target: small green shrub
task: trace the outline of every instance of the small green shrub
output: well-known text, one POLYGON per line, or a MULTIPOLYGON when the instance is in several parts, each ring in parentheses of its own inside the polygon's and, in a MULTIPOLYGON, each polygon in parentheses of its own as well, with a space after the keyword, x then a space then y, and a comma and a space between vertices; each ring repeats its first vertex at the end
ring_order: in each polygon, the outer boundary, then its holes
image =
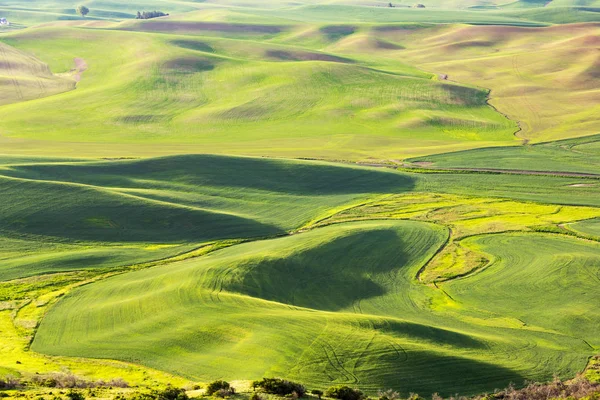
POLYGON ((318 396, 319 399, 321 399, 324 393, 323 391, 316 389, 315 389, 311 391, 311 394, 318 396))
POLYGON ((164 390, 160 391, 154 391, 155 399, 160 400, 188 400, 189 398, 187 395, 185 390, 181 388, 177 388, 170 385, 168 385, 164 390))
POLYGON ((221 380, 211 382, 207 387, 206 390, 206 394, 208 395, 212 395, 216 393, 220 390, 230 390, 231 388, 230 384, 228 382, 221 380))
POLYGON ((306 393, 306 388, 301 384, 290 381, 277 378, 263 378, 262 380, 253 382, 252 385, 253 389, 260 388, 265 392, 270 394, 274 394, 282 396, 291 395, 295 392, 298 397, 303 397, 306 393))
POLYGON ((225 398, 233 395, 234 393, 235 395, 235 391, 233 387, 231 387, 227 389, 221 389, 217 390, 214 394, 214 396, 221 398, 225 398))
POLYGON ((79 391, 71 389, 66 393, 66 397, 70 400, 85 400, 85 396, 79 391))
POLYGON ((327 398, 328 397, 343 400, 361 400, 365 398, 364 394, 358 389, 354 389, 347 386, 335 386, 328 388, 325 394, 327 398))
POLYGON ((130 396, 128 400, 190 400, 184 389, 180 388, 176 388, 170 385, 169 385, 163 390, 154 390, 150 392, 137 392, 130 396))

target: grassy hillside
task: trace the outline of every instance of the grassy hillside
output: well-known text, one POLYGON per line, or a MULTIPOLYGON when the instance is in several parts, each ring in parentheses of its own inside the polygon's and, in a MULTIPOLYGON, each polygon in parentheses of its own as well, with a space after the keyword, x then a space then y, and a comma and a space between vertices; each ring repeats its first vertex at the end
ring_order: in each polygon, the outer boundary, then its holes
POLYGON ((399 44, 406 46, 409 50, 403 53, 405 61, 413 62, 423 69, 447 75, 448 79, 459 82, 467 82, 491 89, 491 104, 512 119, 519 122, 520 131, 516 134, 526 142, 538 142, 598 134, 598 70, 598 58, 596 52, 600 27, 595 23, 533 29, 510 27, 483 27, 471 26, 434 28, 414 31, 404 35, 395 34, 399 44))
POLYGON ((31 160, 6 159, 0 182, 3 206, 0 218, 6 240, 1 253, 5 261, 0 268, 0 280, 36 274, 94 267, 106 267, 139 263, 144 260, 158 259, 213 240, 238 239, 279 235, 296 228, 333 208, 381 193, 409 191, 413 186, 413 178, 391 172, 334 166, 317 163, 209 156, 181 156, 147 160, 61 163, 23 163, 31 160))
POLYGON ((568 225, 568 229, 570 229, 582 234, 597 238, 600 237, 600 220, 596 219, 590 219, 568 225))
POLYGON ((0 280, 6 281, 24 277, 68 271, 78 271, 90 269, 109 269, 122 266, 138 264, 167 257, 191 250, 194 246, 186 245, 166 245, 160 246, 154 245, 106 243, 106 244, 83 242, 67 244, 58 242, 18 239, 3 235, 0 239, 1 248, 0 255, 2 263, 0 270, 0 280))
POLYGON ((107 156, 155 155, 193 152, 354 160, 390 160, 483 147, 495 147, 597 134, 596 40, 598 27, 596 23, 540 28, 419 23, 363 23, 302 22, 277 19, 269 23, 249 18, 229 20, 226 15, 211 9, 143 21, 131 20, 105 27, 56 25, 17 31, 2 36, 2 42, 46 62, 55 74, 77 70, 77 90, 33 101, 0 106, 1 132, 5 152, 70 155, 107 156))
MULTIPOLYGON (((169 382, 192 385, 222 378, 246 388, 249 380, 274 375, 307 383, 311 389, 340 384, 358 386, 371 396, 390 387, 403 393, 470 395, 532 380, 573 377, 600 351, 598 269, 600 263, 599 0, 431 0, 418 7, 411 1, 364 1, 166 0, 88 0, 89 16, 77 16, 72 0, 4 0, 0 5, 0 15, 12 23, 0 28, 0 374, 34 380, 47 373, 71 371, 91 380, 122 378, 138 386, 169 382), (169 12, 167 17, 136 21, 137 10, 169 12)), ((38 400, 57 400, 51 391, 38 400)))
MULTIPOLYGON (((593 352, 598 340, 589 321, 576 316, 596 300, 586 271, 594 272, 598 244, 567 236, 573 222, 600 216, 598 208, 560 206, 569 201, 597 206, 596 187, 568 187, 575 178, 459 173, 411 173, 317 162, 191 155, 149 159, 96 161, 25 157, 2 157, 3 228, 0 296, 9 307, 0 313, 0 321, 12 344, 0 366, 19 372, 30 364, 48 370, 38 352, 62 356, 50 365, 70 365, 68 356, 115 359, 155 368, 198 381, 220 378, 252 379, 267 375, 286 376, 321 388, 336 382, 356 384, 371 392, 388 387, 425 394, 435 391, 477 393, 529 379, 546 380, 556 372, 567 378, 579 370, 593 352), (479 284, 484 292, 488 281, 504 284, 505 267, 494 267, 508 249, 520 249, 528 239, 547 257, 539 265, 554 265, 546 280, 536 284, 533 271, 520 290, 541 300, 529 310, 515 306, 528 303, 518 296, 507 310, 501 295, 460 298, 470 278, 448 281, 448 277, 493 274, 479 284), (300 233, 276 239, 237 244, 238 240, 281 235, 300 228, 300 233), (582 291, 557 292, 546 288, 559 280, 582 291), (22 349, 41 319, 31 353, 22 349), (509 198, 559 203, 552 205, 517 202, 509 198), (517 230, 518 245, 512 245, 512 234, 492 234, 517 230), (570 296, 564 307, 558 304, 560 292, 570 296), (544 304, 545 319, 537 319, 536 309, 544 304), (534 230, 555 231, 564 235, 536 234, 534 230), (507 237, 488 246, 487 237, 507 237), (553 321, 549 314, 568 316, 553 321), (309 230, 333 222, 347 222, 309 230), (421 221, 384 221, 391 218, 421 221), (15 360, 28 360, 15 368, 15 360)), ((82 361, 76 368, 94 376, 114 371, 113 363, 100 370, 92 361, 82 361)), ((529 252, 509 267, 529 266, 529 252)))
MULTIPOLYGON (((64 154, 65 148, 72 148, 76 154, 90 154, 90 150, 80 151, 85 142, 115 144, 102 149, 102 155, 146 155, 150 152, 207 152, 339 159, 394 158, 407 153, 435 152, 511 142, 516 125, 486 105, 486 90, 431 79, 430 75, 409 66, 348 57, 287 45, 254 42, 254 28, 261 35, 263 25, 230 25, 166 20, 144 22, 126 29, 142 29, 154 32, 173 31, 178 35, 75 28, 41 28, 14 33, 3 38, 6 43, 29 52, 46 61, 55 72, 71 70, 77 57, 88 64, 75 91, 33 102, 14 104, 0 109, 3 124, 0 129, 9 150, 22 152, 24 145, 42 139, 50 142, 43 147, 64 154), (229 32, 236 40, 188 37, 210 33, 221 36, 229 32)), ((290 34, 282 31, 282 40, 290 34)))
POLYGON ((560 332, 580 339, 588 343, 590 347, 597 348, 599 344, 598 332, 594 326, 599 317, 591 306, 599 301, 598 294, 593 288, 598 284, 598 268, 599 256, 597 244, 565 238, 530 234, 511 234, 509 235, 490 235, 483 237, 477 237, 467 241, 466 245, 475 247, 492 256, 492 263, 481 272, 461 280, 454 280, 444 286, 448 292, 457 302, 468 304, 484 297, 486 298, 486 310, 502 316, 524 321, 527 325, 536 326, 552 332, 560 332), (568 299, 563 296, 566 289, 572 297, 568 299), (577 277, 576 285, 571 281, 572 277, 577 277))
MULTIPOLYGON (((241 1, 215 0, 200 2, 189 1, 147 0, 123 3, 111 0, 90 0, 85 3, 92 10, 85 19, 95 21, 119 21, 135 18, 136 11, 145 10, 161 10, 173 14, 179 14, 199 10, 207 15, 236 20, 280 19, 290 21, 363 22, 411 22, 424 21, 440 23, 457 22, 478 24, 537 25, 590 21, 598 21, 596 10, 598 3, 594 1, 585 2, 556 0, 550 2, 534 1, 517 1, 513 2, 499 1, 464 0, 431 0, 425 3, 426 9, 413 9, 414 2, 406 0, 393 1, 394 8, 388 8, 388 2, 378 1, 367 3, 355 0, 338 0, 325 3, 313 0, 305 0, 292 3, 284 2, 248 0, 241 1)), ((41 0, 29 1, 25 4, 12 0, 7 0, 0 5, 0 13, 27 25, 51 21, 77 21, 84 20, 74 11, 78 3, 68 0, 41 0)))
POLYGON ((426 157, 421 157, 411 161, 430 163, 430 167, 448 168, 492 168, 514 170, 525 170, 559 172, 570 172, 600 174, 600 135, 591 135, 583 138, 564 140, 528 146, 492 148, 444 154, 426 157))
POLYGON ((61 77, 53 75, 47 65, 32 56, 17 50, 0 42, 0 106, 12 103, 17 102, 41 98, 74 89, 76 82, 68 77, 61 77))
MULTIPOLYGON (((564 285, 581 287, 577 293, 571 292, 573 306, 599 301, 586 274, 568 274, 568 270, 597 262, 597 245, 570 239, 556 240, 547 235, 527 236, 552 259, 574 257, 574 265, 555 264, 543 281, 516 262, 509 270, 493 264, 484 271, 491 277, 455 281, 447 287, 451 294, 417 283, 414 275, 443 242, 446 232, 437 226, 420 223, 375 221, 335 225, 286 238, 236 246, 201 258, 124 275, 79 289, 56 305, 42 323, 33 345, 35 350, 57 354, 132 360, 198 379, 209 379, 224 376, 251 378, 274 374, 324 386, 332 381, 357 384, 367 389, 391 387, 428 394, 443 386, 447 392, 490 390, 504 382, 547 376, 553 371, 570 374, 585 360, 589 347, 583 339, 597 346, 594 318, 577 320, 549 312, 548 301, 559 301, 561 290, 548 290, 558 280, 564 285), (502 274, 513 274, 518 272, 521 286, 508 297, 512 299, 510 313, 505 312, 506 296, 489 297, 489 285, 503 285, 502 274), (525 303, 523 295, 537 298, 535 303, 525 303)), ((494 254, 500 250, 487 246, 484 251, 494 254)), ((527 266, 527 256, 517 259, 527 266)), ((528 267, 534 269, 547 264, 541 263, 528 267)))

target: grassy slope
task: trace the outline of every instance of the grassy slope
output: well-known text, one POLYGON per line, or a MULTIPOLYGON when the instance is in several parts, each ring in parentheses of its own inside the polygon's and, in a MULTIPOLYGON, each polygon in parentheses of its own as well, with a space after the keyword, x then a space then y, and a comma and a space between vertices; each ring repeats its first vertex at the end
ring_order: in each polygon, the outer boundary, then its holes
POLYGON ((0 281, 11 280, 24 277, 68 271, 79 271, 89 269, 107 269, 142 263, 153 260, 165 258, 179 253, 191 250, 193 246, 189 245, 177 245, 165 246, 133 244, 128 245, 87 243, 70 244, 19 239, 3 236, 0 240, 0 258, 2 265, 0 269, 0 281))
MULTIPOLYGON (((381 196, 358 206, 346 209, 315 222, 314 226, 321 226, 336 223, 369 219, 408 219, 432 222, 446 226, 451 232, 448 243, 427 265, 419 274, 419 281, 426 283, 442 282, 472 273, 486 266, 490 261, 490 256, 468 245, 470 238, 477 235, 488 235, 512 231, 531 232, 548 232, 572 235, 573 231, 570 227, 579 225, 578 221, 584 221, 600 216, 600 209, 595 207, 569 206, 517 201, 501 198, 482 197, 477 195, 464 195, 433 193, 429 190, 425 192, 413 192, 406 194, 381 196)), ((580 236, 590 239, 590 235, 581 233, 580 236)))
MULTIPOLYGON (((445 393, 487 391, 506 382, 547 377, 556 371, 566 375, 580 368, 590 350, 581 337, 595 345, 599 339, 594 331, 594 319, 576 321, 584 327, 574 333, 571 319, 563 320, 557 312, 542 319, 533 317, 538 309, 548 310, 543 300, 556 299, 556 291, 548 291, 546 286, 560 279, 561 285, 591 285, 586 274, 564 274, 571 268, 595 263, 598 245, 569 239, 559 241, 544 235, 534 236, 538 248, 560 257, 575 257, 572 265, 556 264, 541 283, 534 275, 521 271, 519 291, 512 292, 512 312, 502 314, 503 296, 488 297, 488 280, 455 281, 450 288, 458 297, 453 301, 438 290, 416 283, 414 276, 419 268, 444 240, 445 230, 423 223, 376 221, 335 225, 286 238, 248 244, 216 252, 204 258, 116 277, 75 291, 57 305, 43 321, 32 348, 51 353, 133 360, 196 378, 250 378, 276 374, 323 386, 335 381, 356 384, 370 390, 387 386, 427 394, 444 387, 445 393), (538 301, 524 307, 518 296, 536 296, 538 301), (467 299, 461 289, 474 289, 467 299)), ((572 296, 573 305, 599 301, 594 290, 581 291, 572 296)), ((507 274, 522 270, 518 263, 507 274)), ((496 268, 488 267, 486 274, 493 274, 496 268)), ((484 248, 492 254, 497 248, 484 248)))
MULTIPOLYGON (((415 10, 306 3, 289 11, 273 3, 223 1, 173 4, 179 12, 199 8, 198 12, 144 23, 72 22, 77 28, 61 24, 3 35, 0 39, 47 62, 55 73, 70 71, 75 57, 83 57, 90 65, 76 91, 0 108, 2 151, 14 153, 99 156, 207 152, 359 159, 372 157, 390 159, 484 146, 510 144, 515 125, 484 105, 485 91, 430 79, 429 74, 397 61, 407 59, 427 70, 494 89, 492 103, 521 121, 522 136, 534 141, 596 132, 596 102, 594 43, 598 25, 577 25, 540 30, 490 27, 400 25, 391 23, 425 21, 522 24, 595 20, 598 13, 574 8, 567 2, 533 10, 520 4, 489 12, 435 9, 415 10), (369 19, 389 25, 338 24, 369 19), (546 54, 556 54, 564 63, 559 65, 546 54)), ((476 392, 527 379, 548 379, 554 372, 571 377, 600 344, 595 327, 597 244, 554 235, 507 234, 466 237, 455 250, 460 262, 466 247, 494 262, 466 279, 438 284, 453 296, 415 282, 416 271, 441 243, 447 231, 428 223, 376 221, 338 225, 284 238, 236 246, 205 257, 119 276, 72 292, 45 320, 34 347, 54 353, 124 359, 203 379, 285 375, 318 386, 328 386, 331 380, 356 384, 371 391, 389 386, 414 391, 476 392), (527 250, 532 243, 543 259, 527 250), (322 272, 337 267, 340 273, 322 272)), ((522 199, 561 204, 599 205, 597 180, 484 174, 399 174, 284 161, 194 156, 131 161, 10 166, 38 161, 3 157, 0 185, 3 200, 0 280, 40 273, 117 266, 170 256, 212 240, 278 235, 377 195, 413 190, 522 199)), ((532 228, 535 219, 551 224, 596 216, 595 210, 447 196, 451 209, 428 209, 424 216, 450 227, 452 235, 532 228), (524 216, 518 209, 538 210, 524 216)), ((35 298, 28 280, 0 283, 0 296, 22 284, 20 299, 0 314, 0 328, 12 338, 2 349, 4 367, 23 357, 42 370, 50 368, 45 357, 11 349, 26 344, 49 299, 35 298)), ((0 6, 27 23, 74 18, 71 3, 30 2, 26 11, 9 1, 0 6)), ((577 152, 549 145, 534 147, 549 167, 571 170, 591 169, 577 152)), ((92 2, 93 18, 120 19, 147 5, 173 13, 166 3, 92 2)), ((573 231, 595 236, 595 221, 568 225, 573 231)), ((443 260, 431 276, 462 273, 443 260)), ((58 284, 54 300, 68 290, 58 284)), ((526 160, 527 168, 536 169, 534 158, 526 160)), ((481 4, 466 0, 459 7, 481 4)), ((595 155, 595 143, 584 150, 595 155)))
POLYGON ((591 236, 596 238, 600 238, 600 220, 596 219, 590 219, 568 225, 568 228, 576 232, 591 236))
POLYGON ((327 165, 318 163, 210 156, 181 156, 147 160, 5 165, 0 177, 3 211, 0 217, 6 241, 2 254, 7 260, 0 269, 0 280, 38 273, 88 267, 138 263, 144 259, 162 258, 208 241, 279 235, 296 228, 333 208, 369 197, 375 194, 410 190, 414 184, 411 177, 390 172, 327 165), (164 247, 149 244, 170 245, 164 247))
MULTIPOLYGON (((410 222, 371 222, 328 227, 279 239, 243 244, 206 256, 126 274, 84 287, 58 303, 43 324, 34 349, 55 354, 119 359, 159 368, 190 378, 204 380, 220 377, 247 379, 267 374, 287 376, 325 387, 333 380, 358 383, 369 391, 388 386, 417 391, 477 392, 528 379, 547 379, 556 371, 567 377, 582 366, 590 350, 576 338, 522 327, 512 314, 504 316, 474 302, 459 305, 432 288, 415 283, 416 272, 444 240, 447 231, 437 226, 410 222), (332 266, 348 268, 332 275, 322 271, 332 266), (88 297, 78 308, 71 304, 80 294, 88 297), (115 329, 101 327, 114 322, 109 316, 120 316, 115 329), (519 347, 519 359, 502 358, 519 347), (182 326, 180 315, 195 316, 182 326), (96 288, 111 291, 111 296, 95 293, 96 288), (500 338, 507 335, 514 338, 511 344, 500 338), (134 314, 113 310, 123 306, 134 314), (88 309, 88 300, 99 304, 88 309), (156 284, 163 289, 148 292, 156 284), (148 351, 159 346, 164 352, 148 351), (446 374, 449 367, 458 375, 446 374), (138 346, 130 347, 133 336, 138 346)), ((418 197, 406 201, 421 209, 418 190, 529 198, 558 203, 576 200, 568 191, 557 195, 570 178, 505 176, 482 174, 409 174, 380 169, 339 166, 324 163, 213 156, 180 156, 153 159, 92 162, 4 158, 2 185, 6 210, 4 257, 17 267, 2 271, 6 279, 20 273, 69 270, 71 266, 94 266, 94 256, 107 248, 112 258, 104 261, 101 267, 170 256, 202 241, 241 236, 245 225, 223 223, 217 216, 242 216, 252 223, 249 236, 273 235, 315 221, 344 209, 399 192, 418 197), (59 223, 46 223, 54 215, 63 217, 59 223), (205 214, 197 223, 188 222, 205 214), (27 246, 32 254, 21 254, 27 246)), ((568 209, 480 199, 472 210, 449 210, 447 215, 464 215, 468 220, 459 224, 437 219, 456 232, 486 233, 491 225, 499 229, 524 229, 521 223, 566 222, 599 215, 591 209, 568 209), (532 216, 505 214, 523 209, 540 211, 532 216), (477 205, 489 211, 488 222, 477 205), (482 216, 479 226, 473 216, 482 216)), ((45 309, 15 311, 17 323, 35 324, 45 309)), ((430 220, 447 205, 467 204, 473 200, 449 197, 425 213, 430 220)), ((596 204, 595 187, 582 187, 581 201, 596 204)), ((37 364, 37 357, 11 350, 6 359, 23 358, 37 364)), ((582 249, 577 261, 597 251, 582 249)), ((47 304, 41 299, 31 304, 47 304)))
POLYGON ((157 20, 120 24, 121 31, 59 27, 38 28, 4 35, 3 42, 32 53, 49 64, 55 73, 72 69, 75 56, 85 59, 89 65, 76 91, 35 101, 0 107, 2 141, 6 152, 34 152, 43 147, 46 154, 145 155, 199 152, 339 159, 392 159, 472 148, 514 144, 517 125, 485 105, 486 91, 428 78, 432 76, 398 61, 407 61, 432 72, 449 75, 449 79, 493 89, 491 103, 521 125, 517 137, 534 142, 597 133, 597 104, 595 40, 598 24, 581 24, 543 28, 409 24, 336 24, 292 23, 281 19, 269 24, 228 22, 228 16, 211 9, 157 20), (106 143, 100 154, 94 142, 106 143))
MULTIPOLYGON (((38 140, 64 142, 44 145, 46 150, 65 152, 65 146, 83 154, 81 142, 114 143, 102 149, 105 155, 147 154, 151 151, 175 152, 171 146, 181 146, 176 152, 208 152, 326 158, 394 158, 406 152, 419 153, 511 142, 514 124, 486 106, 486 91, 428 79, 429 75, 410 67, 341 58, 311 50, 252 42, 252 33, 237 32, 238 40, 199 39, 183 36, 70 28, 39 28, 12 34, 2 39, 8 43, 30 52, 47 61, 55 72, 72 68, 74 57, 84 58, 89 66, 75 91, 37 101, 11 105, 0 109, 5 148, 22 152, 25 143, 34 143, 38 140), (140 146, 126 145, 141 142, 140 146)), ((165 22, 147 21, 142 26, 158 31, 165 22)), ((236 28, 217 26, 216 34, 236 28)), ((186 22, 168 22, 186 29, 186 22)), ((282 40, 290 34, 282 31, 282 40)))
POLYGON ((534 176, 503 174, 489 174, 430 173, 421 175, 416 187, 417 191, 432 192, 437 192, 489 197, 507 198, 553 204, 600 206, 598 195, 600 188, 597 179, 593 179, 562 177, 534 176))
POLYGON ((599 253, 598 244, 558 236, 554 237, 540 234, 507 234, 475 237, 468 241, 468 245, 477 247, 482 251, 492 255, 493 262, 481 272, 464 279, 452 281, 443 286, 458 303, 469 304, 485 297, 487 302, 485 310, 502 316, 522 320, 525 324, 539 327, 551 332, 560 332, 587 341, 591 348, 598 348, 600 338, 594 322, 600 317, 592 305, 600 301, 598 290, 594 290, 599 281, 598 271, 599 253), (569 298, 565 298, 564 293, 568 289, 569 298))
POLYGON ((66 77, 60 77, 53 75, 47 65, 32 56, 17 50, 0 42, 0 106, 12 103, 45 97, 66 91, 74 89, 75 85, 75 81, 66 77))
POLYGON ((448 75, 451 80, 467 82, 492 89, 491 104, 520 124, 521 131, 516 135, 525 140, 537 142, 589 135, 598 133, 598 96, 600 88, 598 84, 598 58, 596 53, 599 25, 595 23, 534 29, 510 27, 479 27, 471 26, 437 27, 409 32, 391 32, 390 38, 396 38, 398 43, 407 47, 403 58, 426 70, 448 75))
POLYGON ((448 167, 469 168, 495 168, 517 170, 550 171, 559 171, 600 174, 600 135, 593 135, 587 137, 564 140, 527 146, 492 148, 436 155, 427 157, 421 157, 412 161, 420 161, 431 162, 433 167, 444 168, 448 167))
MULTIPOLYGON (((324 4, 320 1, 304 0, 293 4, 270 1, 246 0, 242 1, 216 0, 206 2, 153 0, 135 1, 125 3, 112 0, 91 0, 86 2, 91 11, 86 20, 120 20, 134 18, 136 11, 156 9, 175 14, 199 9, 212 14, 227 15, 228 18, 238 18, 242 15, 248 15, 247 19, 263 19, 276 17, 291 20, 341 22, 370 20, 376 22, 407 22, 424 21, 445 23, 450 22, 459 22, 485 24, 535 25, 535 24, 575 22, 598 19, 594 12, 594 3, 589 1, 584 4, 571 1, 550 1, 550 7, 542 7, 543 2, 519 1, 509 4, 503 1, 492 2, 476 0, 428 1, 426 9, 410 9, 413 3, 407 0, 393 2, 396 8, 389 9, 387 2, 379 1, 366 6, 363 2, 352 0, 335 1, 324 4)), ((10 0, 0 5, 0 13, 12 19, 27 24, 32 24, 56 20, 68 20, 75 21, 83 19, 75 13, 75 4, 66 0, 52 0, 30 1, 26 3, 10 0)))

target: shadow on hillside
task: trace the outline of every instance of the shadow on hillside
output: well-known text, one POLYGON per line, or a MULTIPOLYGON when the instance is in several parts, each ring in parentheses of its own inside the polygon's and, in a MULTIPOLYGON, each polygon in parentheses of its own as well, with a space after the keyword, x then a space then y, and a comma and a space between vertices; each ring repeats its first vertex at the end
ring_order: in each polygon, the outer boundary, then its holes
POLYGON ((11 231, 20 235, 25 234, 48 236, 76 241, 177 243, 186 242, 198 243, 218 239, 273 236, 285 233, 280 228, 251 219, 230 214, 213 212, 121 195, 108 191, 54 182, 9 180, 0 178, 0 207, 3 211, 0 215, 0 223, 4 230, 11 231))
MULTIPOLYGON (((390 351, 361 354, 360 369, 353 373, 359 381, 367 378, 373 389, 394 388, 400 392, 403 398, 408 398, 410 393, 417 393, 427 398, 436 392, 445 397, 455 395, 471 395, 483 393, 491 393, 496 389, 507 387, 511 383, 522 385, 526 378, 514 370, 493 364, 459 356, 450 356, 446 354, 430 351, 418 351, 412 350, 398 351, 390 346, 390 351)), ((343 374, 338 370, 324 363, 319 365, 311 365, 306 370, 307 378, 313 380, 320 380, 328 376, 343 382, 351 384, 348 374, 343 374)), ((346 354, 342 352, 337 354, 338 360, 350 360, 357 354, 346 354)), ((329 383, 324 381, 324 387, 329 383)))
POLYGON ((13 176, 35 179, 83 183, 95 185, 125 188, 144 188, 152 185, 148 182, 140 182, 140 180, 151 180, 203 186, 255 189, 301 195, 319 195, 403 192, 410 191, 414 186, 414 179, 408 175, 384 170, 367 169, 317 163, 260 158, 233 157, 210 155, 183 155, 131 161, 109 161, 91 164, 69 165, 37 165, 13 167, 12 171, 4 172, 13 176))
MULTIPOLYGON (((382 228, 354 232, 305 250, 301 246, 295 253, 282 258, 260 254, 254 259, 243 259, 237 267, 238 272, 227 281, 222 282, 223 287, 227 290, 265 299, 298 306, 327 311, 336 311, 349 308, 362 300, 384 295, 403 280, 401 270, 414 262, 421 255, 406 251, 409 247, 395 230, 382 228)), ((395 305, 401 308, 403 304, 399 303, 395 305)), ((311 246, 310 241, 304 246, 311 246)), ((223 268, 231 268, 229 264, 223 268)))

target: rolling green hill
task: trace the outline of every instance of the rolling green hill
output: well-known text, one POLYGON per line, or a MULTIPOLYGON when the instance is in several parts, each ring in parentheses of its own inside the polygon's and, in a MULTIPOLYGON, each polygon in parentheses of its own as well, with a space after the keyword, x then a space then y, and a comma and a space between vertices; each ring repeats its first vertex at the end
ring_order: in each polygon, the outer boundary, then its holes
POLYGON ((75 81, 67 78, 53 75, 47 65, 35 58, 23 52, 17 50, 0 42, 0 106, 12 103, 40 98, 71 90, 75 87, 75 81))
POLYGON ((600 237, 600 221, 597 219, 589 219, 579 222, 574 223, 568 225, 568 228, 573 230, 596 238, 600 237))
MULTIPOLYGON (((36 28, 6 35, 2 40, 14 47, 30 52, 49 63, 52 70, 58 72, 72 69, 75 59, 85 60, 87 67, 74 91, 32 102, 13 104, 0 109, 3 124, 0 130, 9 150, 22 152, 25 144, 44 140, 45 154, 53 148, 64 156, 65 148, 73 149, 73 155, 121 156, 192 152, 342 159, 395 158, 409 152, 427 153, 512 142, 516 125, 486 104, 487 92, 481 89, 431 79, 432 75, 403 64, 351 58, 295 46, 255 42, 254 29, 261 35, 263 25, 245 25, 175 21, 150 21, 138 24, 153 33, 60 27, 36 28), (215 35, 233 35, 235 40, 195 37, 207 33, 215 35), (94 147, 85 143, 106 143, 101 153, 94 147), (166 30, 177 34, 162 34, 166 30)), ((282 31, 282 41, 290 34, 282 31)))
POLYGON ((336 225, 281 239, 239 245, 204 257, 120 276, 79 289, 60 302, 43 321, 32 347, 38 351, 62 355, 118 358, 165 369, 195 379, 212 379, 224 376, 248 379, 272 374, 301 380, 320 387, 333 382, 356 384, 371 390, 387 386, 427 394, 444 387, 445 393, 488 391, 508 381, 549 378, 554 370, 566 375, 575 372, 598 341, 594 315, 576 319, 577 307, 583 312, 598 301, 594 282, 577 270, 587 267, 593 275, 598 261, 598 245, 574 239, 557 239, 547 235, 496 235, 476 243, 498 260, 476 276, 453 282, 447 286, 448 293, 416 282, 414 275, 444 241, 445 230, 425 223, 372 221, 336 225), (504 264, 505 241, 535 242, 536 251, 543 250, 547 257, 532 265, 527 252, 509 264, 504 264), (570 291, 571 303, 561 303, 562 287, 578 286, 577 292, 570 291), (512 280, 518 279, 520 284, 509 290, 512 280), (560 261, 566 258, 574 260, 566 265, 560 261))
MULTIPOLYGON (((146 156, 195 152, 325 159, 397 161, 406 158, 484 147, 513 146, 517 144, 578 137, 597 133, 597 23, 558 25, 542 28, 452 24, 376 22, 366 17, 357 23, 276 20, 230 19, 224 14, 200 10, 152 20, 132 20, 101 26, 58 23, 4 34, 1 39, 12 51, 32 55, 48 64, 54 73, 70 75, 78 81, 76 91, 0 107, 1 131, 5 152, 99 157, 146 156)), ((21 97, 9 93, 13 103, 21 97)))
MULTIPOLYGON (((0 27, 0 384, 6 374, 39 381, 46 374, 72 372, 91 380, 123 378, 131 384, 152 387, 170 382, 188 388, 223 378, 244 389, 252 379, 275 376, 302 382, 312 390, 345 383, 373 395, 390 387, 403 395, 472 395, 523 382, 575 377, 599 351, 600 181, 599 0, 423 0, 420 8, 413 1, 305 0, 286 2, 263 0, 87 0, 88 17, 77 16, 72 0, 2 0, 0 14, 12 23, 0 27), (134 19, 137 11, 164 11, 171 15, 147 20, 134 19)), ((37 400, 53 400, 47 392, 37 400)))
POLYGON ((65 163, 59 161, 43 164, 48 159, 26 160, 5 157, 0 179, 3 211, 0 215, 6 247, 0 252, 6 261, 0 267, 0 280, 46 272, 136 264, 142 261, 163 258, 215 240, 276 236, 297 228, 323 213, 348 203, 361 201, 380 193, 409 191, 415 185, 412 177, 387 171, 335 166, 320 163, 212 156, 177 156, 156 159, 65 163), (20 257, 26 248, 26 257, 20 257))
POLYGON ((491 148, 421 157, 411 161, 430 163, 429 167, 448 168, 492 168, 512 170, 521 170, 559 172, 570 172, 596 174, 600 174, 600 134, 586 137, 525 146, 491 148))

